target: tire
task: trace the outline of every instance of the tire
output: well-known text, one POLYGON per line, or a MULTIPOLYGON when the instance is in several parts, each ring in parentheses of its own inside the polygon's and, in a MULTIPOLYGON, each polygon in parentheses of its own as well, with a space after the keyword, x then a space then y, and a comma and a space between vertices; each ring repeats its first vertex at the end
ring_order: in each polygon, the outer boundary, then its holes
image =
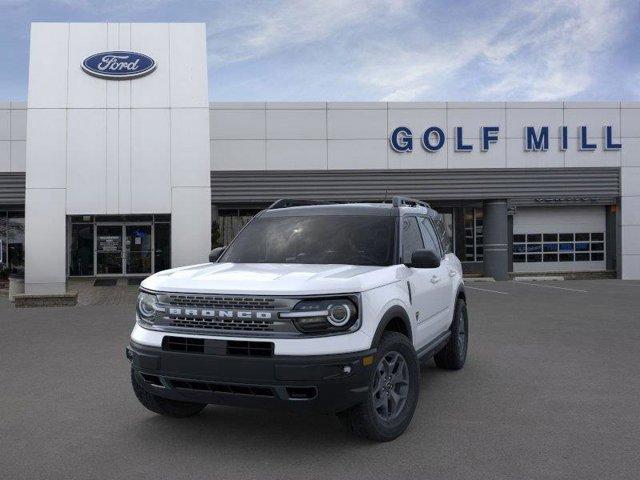
POLYGON ((164 398, 153 394, 146 391, 139 383, 134 370, 131 368, 131 381, 134 392, 138 400, 144 407, 153 412, 161 415, 179 418, 183 418, 193 416, 202 411, 206 406, 206 404, 178 401, 164 398))
POLYGON ((466 361, 468 345, 468 315, 465 301, 458 298, 452 323, 450 329, 451 335, 447 343, 444 348, 434 355, 434 361, 439 368, 450 370, 457 370, 462 369, 466 361))
POLYGON ((393 440, 402 434, 406 429, 411 421, 418 401, 420 376, 419 371, 419 364, 415 350, 409 339, 404 335, 393 332, 385 332, 382 337, 371 372, 368 397, 366 401, 344 412, 338 414, 341 421, 354 435, 375 441, 384 442, 393 440), (380 380, 387 379, 386 384, 380 380), (382 372, 387 372, 386 378, 382 372))

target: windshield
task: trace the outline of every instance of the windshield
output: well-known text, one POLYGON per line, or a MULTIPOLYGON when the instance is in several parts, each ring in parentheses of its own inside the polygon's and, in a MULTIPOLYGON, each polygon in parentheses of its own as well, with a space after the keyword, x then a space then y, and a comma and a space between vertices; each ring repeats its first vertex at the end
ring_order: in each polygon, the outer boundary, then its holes
POLYGON ((301 217, 259 217, 250 222, 240 233, 221 258, 219 262, 248 263, 288 263, 365 265, 388 266, 394 262, 395 217, 371 216, 321 216, 301 217))

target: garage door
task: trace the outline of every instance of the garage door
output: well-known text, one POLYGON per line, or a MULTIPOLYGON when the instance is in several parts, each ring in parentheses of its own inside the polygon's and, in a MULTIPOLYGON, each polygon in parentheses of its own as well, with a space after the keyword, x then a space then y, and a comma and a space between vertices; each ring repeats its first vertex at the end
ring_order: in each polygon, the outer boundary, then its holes
POLYGON ((513 272, 557 272, 580 271, 606 271, 606 214, 605 207, 599 206, 589 207, 518 207, 513 222, 513 272))

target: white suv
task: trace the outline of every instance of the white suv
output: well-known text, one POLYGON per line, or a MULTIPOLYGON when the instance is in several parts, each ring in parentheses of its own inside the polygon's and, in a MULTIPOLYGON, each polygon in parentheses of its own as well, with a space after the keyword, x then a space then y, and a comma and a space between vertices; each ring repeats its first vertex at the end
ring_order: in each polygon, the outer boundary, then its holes
POLYGON ((461 369, 466 360, 468 323, 461 265, 454 253, 441 216, 423 202, 395 196, 391 204, 316 204, 282 199, 254 217, 228 246, 212 250, 209 263, 162 271, 144 280, 138 297, 136 323, 126 352, 132 366, 131 379, 136 396, 147 409, 160 414, 181 417, 197 414, 209 403, 253 407, 283 406, 293 409, 336 413, 354 433, 374 440, 389 441, 400 435, 411 421, 419 397, 420 363, 433 356, 439 368, 461 369))

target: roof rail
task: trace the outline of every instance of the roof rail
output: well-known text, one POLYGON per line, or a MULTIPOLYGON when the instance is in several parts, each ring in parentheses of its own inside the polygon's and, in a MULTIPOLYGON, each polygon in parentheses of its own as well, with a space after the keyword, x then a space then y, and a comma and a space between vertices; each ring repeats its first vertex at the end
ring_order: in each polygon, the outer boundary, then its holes
POLYGON ((334 202, 322 201, 307 200, 293 199, 278 199, 265 210, 269 210, 285 208, 301 206, 320 205, 326 205, 334 202))
POLYGON ((427 208, 431 208, 429 204, 425 202, 415 199, 407 197, 401 196, 392 196, 392 204, 394 207, 409 206, 422 206, 427 208))

